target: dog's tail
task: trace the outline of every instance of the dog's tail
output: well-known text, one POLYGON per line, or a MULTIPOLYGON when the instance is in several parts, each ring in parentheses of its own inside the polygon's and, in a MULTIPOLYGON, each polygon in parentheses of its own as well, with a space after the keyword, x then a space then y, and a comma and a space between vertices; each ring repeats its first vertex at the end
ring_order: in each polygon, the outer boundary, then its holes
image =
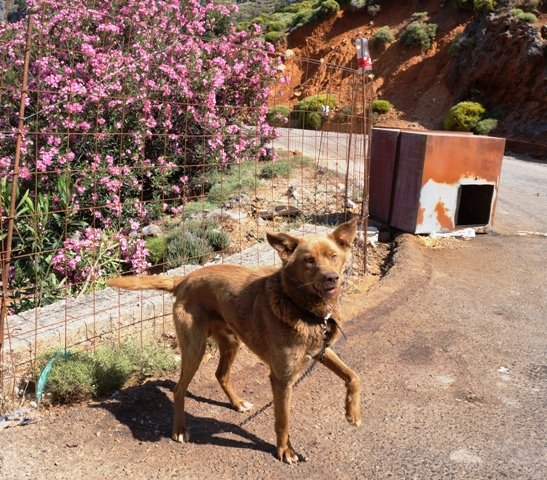
POLYGON ((177 288, 184 278, 183 276, 157 275, 145 275, 141 276, 126 276, 118 277, 108 280, 107 283, 109 286, 129 290, 143 290, 150 289, 167 291, 171 293, 175 294, 177 288))

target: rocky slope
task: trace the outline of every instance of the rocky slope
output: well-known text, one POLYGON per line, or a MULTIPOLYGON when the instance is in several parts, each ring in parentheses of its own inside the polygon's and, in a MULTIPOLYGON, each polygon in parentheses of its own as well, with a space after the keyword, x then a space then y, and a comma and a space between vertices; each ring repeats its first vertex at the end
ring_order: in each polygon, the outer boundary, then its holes
MULTIPOLYGON (((457 12, 450 2, 427 0, 419 2, 396 1, 383 2, 380 14, 373 18, 364 11, 354 11, 349 7, 323 22, 303 28, 289 35, 286 46, 299 56, 348 67, 356 67, 354 39, 363 36, 370 38, 382 26, 389 26, 396 39, 384 49, 372 48, 375 97, 386 99, 393 103, 395 109, 379 118, 379 125, 434 129, 442 129, 442 122, 450 107, 460 101, 470 99, 482 102, 492 113, 500 118, 500 122, 493 134, 547 144, 547 80, 546 57, 547 17, 544 6, 536 23, 528 24, 515 18, 507 8, 490 15, 475 18, 468 12, 457 12), (424 52, 420 48, 401 46, 396 37, 416 10, 428 12, 431 21, 438 25, 437 35, 430 49, 424 52), (474 39, 474 46, 463 49, 457 57, 449 55, 450 45, 459 33, 474 39)), ((292 100, 331 89, 333 93, 351 88, 348 79, 336 71, 317 68, 292 75, 292 100)))

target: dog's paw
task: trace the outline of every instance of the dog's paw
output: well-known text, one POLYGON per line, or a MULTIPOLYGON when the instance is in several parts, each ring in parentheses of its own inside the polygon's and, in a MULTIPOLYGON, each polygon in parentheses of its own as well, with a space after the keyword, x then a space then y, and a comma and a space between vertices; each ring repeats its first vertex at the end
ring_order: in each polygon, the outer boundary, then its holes
POLYGON ((298 462, 299 458, 292 448, 288 447, 279 447, 278 446, 277 453, 279 460, 288 464, 294 464, 298 462))
POLYGON ((356 412, 352 413, 347 413, 346 415, 346 419, 350 424, 355 426, 358 427, 361 425, 361 416, 359 412, 356 412))
POLYGON ((189 442, 190 436, 188 430, 185 430, 181 432, 173 432, 172 434, 172 438, 175 442, 183 444, 184 443, 189 442))
POLYGON ((251 403, 247 401, 243 400, 235 407, 238 412, 243 413, 244 413, 249 411, 255 406, 251 403))

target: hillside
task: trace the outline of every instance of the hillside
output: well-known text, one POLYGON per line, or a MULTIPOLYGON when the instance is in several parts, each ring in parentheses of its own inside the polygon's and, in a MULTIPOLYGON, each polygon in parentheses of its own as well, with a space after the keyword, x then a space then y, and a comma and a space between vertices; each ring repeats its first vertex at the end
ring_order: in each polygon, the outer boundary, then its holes
MULTIPOLYGON (((383 2, 380 13, 373 18, 363 10, 355 11, 348 7, 322 22, 306 26, 291 33, 283 47, 291 49, 298 55, 348 67, 356 67, 354 39, 360 37, 371 37, 381 26, 389 26, 396 40, 383 49, 371 47, 373 65, 375 97, 390 100, 394 107, 389 113, 378 118, 377 125, 433 129, 442 129, 442 122, 450 107, 462 100, 478 100, 501 121, 493 134, 534 142, 547 143, 547 84, 545 55, 547 30, 545 9, 540 13, 537 23, 529 24, 516 19, 507 9, 489 15, 476 18, 469 12, 461 12, 454 9, 451 3, 431 0, 417 2, 397 1, 383 2), (404 47, 397 40, 397 36, 416 10, 417 3, 420 11, 428 11, 431 22, 438 24, 437 34, 431 48, 423 52, 417 47, 404 47), (458 57, 449 56, 449 47, 459 33, 473 39, 475 45, 462 50, 458 57)), ((326 88, 347 89, 343 79, 332 78, 337 72, 326 75, 319 70, 310 74, 295 75, 291 88, 302 96, 325 92, 326 88)))

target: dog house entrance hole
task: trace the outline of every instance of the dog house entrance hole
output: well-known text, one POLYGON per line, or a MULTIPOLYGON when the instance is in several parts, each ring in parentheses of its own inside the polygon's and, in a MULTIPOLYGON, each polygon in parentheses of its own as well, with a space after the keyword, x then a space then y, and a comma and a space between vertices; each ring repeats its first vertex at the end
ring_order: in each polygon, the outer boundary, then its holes
POLYGON ((456 226, 473 225, 485 225, 489 223, 490 219, 492 200, 494 192, 494 185, 485 184, 487 185, 461 185, 459 188, 459 198, 456 222, 456 226))

